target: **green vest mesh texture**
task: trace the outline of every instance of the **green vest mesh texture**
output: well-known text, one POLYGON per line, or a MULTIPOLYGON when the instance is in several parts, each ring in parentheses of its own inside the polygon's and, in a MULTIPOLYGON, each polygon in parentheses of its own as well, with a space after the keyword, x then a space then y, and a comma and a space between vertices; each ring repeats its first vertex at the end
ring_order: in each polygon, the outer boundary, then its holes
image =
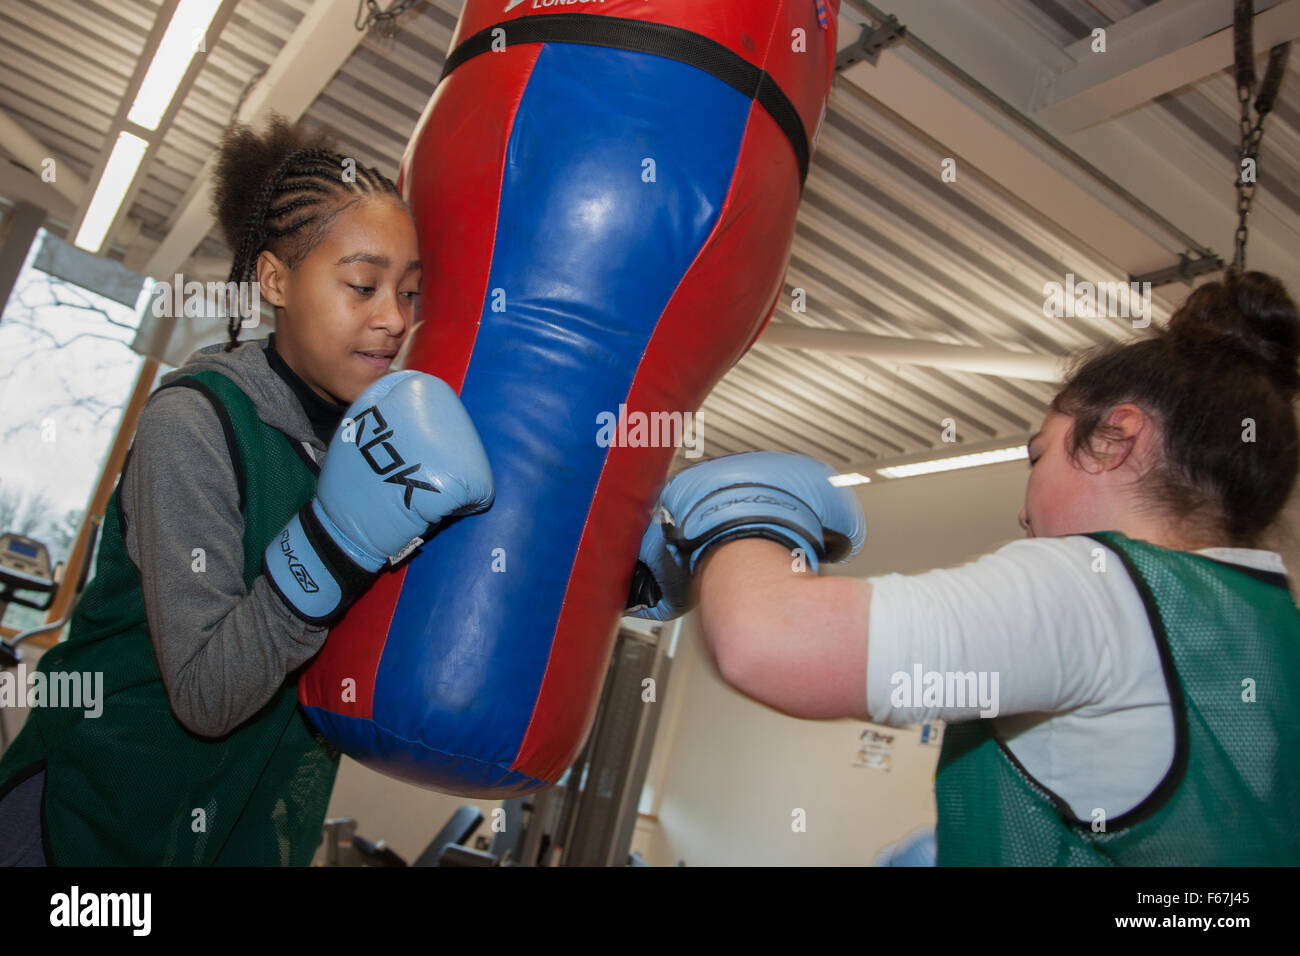
POLYGON ((1280 575, 1257 574, 1195 554, 1166 549, 1110 531, 1088 535, 1117 553, 1141 593, 1154 632, 1175 716, 1176 750, 1170 773, 1147 799, 1121 816, 1106 815, 1105 832, 1094 832, 1091 820, 1078 822, 1063 801, 1029 776, 994 734, 990 721, 976 720, 948 726, 936 774, 937 864, 979 866, 1016 865, 1259 865, 1300 863, 1300 697, 1300 614, 1280 575), (1243 701, 1247 680, 1254 682, 1254 702, 1243 701))
MULTIPOLYGON (((291 678, 257 714, 221 739, 202 738, 188 731, 173 717, 147 628, 139 572, 126 552, 118 500, 120 481, 107 508, 95 574, 73 613, 68 640, 49 649, 40 660, 40 672, 103 672, 102 714, 92 719, 76 708, 34 708, 0 765, 0 786, 43 762, 47 773, 44 803, 47 860, 56 865, 308 865, 318 845, 338 763, 338 753, 310 731, 296 707, 296 680, 291 678)), ((225 408, 243 469, 244 585, 249 590, 259 575, 264 547, 315 490, 316 478, 283 433, 262 423, 246 395, 225 376, 207 370, 179 379, 204 386, 225 408)), ((174 560, 192 562, 191 549, 203 545, 203 529, 197 527, 174 560)))

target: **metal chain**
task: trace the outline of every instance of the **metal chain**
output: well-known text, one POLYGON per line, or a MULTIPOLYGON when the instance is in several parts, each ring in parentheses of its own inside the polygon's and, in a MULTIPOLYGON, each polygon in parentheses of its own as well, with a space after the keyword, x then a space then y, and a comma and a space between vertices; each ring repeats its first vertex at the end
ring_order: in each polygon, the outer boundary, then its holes
POLYGON ((1235 235, 1234 269, 1244 270, 1246 263, 1247 221, 1257 184, 1259 142, 1262 135, 1262 116, 1252 125, 1250 107, 1251 87, 1239 86, 1238 91, 1241 112, 1240 123, 1240 142, 1235 183, 1237 198, 1238 223, 1235 235), (1250 183, 1246 181, 1246 160, 1252 160, 1255 166, 1250 183))
POLYGON ((398 0, 386 11, 380 9, 377 0, 360 0, 354 25, 358 31, 364 31, 368 29, 374 34, 386 39, 394 37, 398 31, 396 18, 411 6, 416 0, 398 0), (368 11, 363 18, 363 10, 368 11))
POLYGON ((1235 252, 1233 268, 1244 271, 1246 266, 1247 221, 1258 184, 1259 173, 1258 166, 1264 119, 1271 110, 1283 81, 1290 50, 1290 42, 1276 45, 1270 50, 1267 70, 1254 103, 1256 118, 1251 122, 1250 98, 1257 85, 1254 64, 1253 32, 1254 0, 1235 0, 1233 28, 1235 74, 1240 110, 1240 142, 1235 182, 1237 197, 1238 224, 1235 235, 1235 252), (1245 180, 1249 170, 1250 182, 1245 180))
POLYGON ((238 120, 240 111, 250 93, 259 81, 265 76, 268 69, 264 67, 253 75, 247 82, 236 101, 232 109, 230 118, 227 124, 227 129, 231 126, 238 120))

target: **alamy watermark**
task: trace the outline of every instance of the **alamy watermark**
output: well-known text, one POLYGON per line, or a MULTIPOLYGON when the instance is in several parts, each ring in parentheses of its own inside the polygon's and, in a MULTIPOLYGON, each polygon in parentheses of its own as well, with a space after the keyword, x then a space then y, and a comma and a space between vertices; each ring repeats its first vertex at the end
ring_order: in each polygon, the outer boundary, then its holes
POLYGON ((52 671, 48 673, 37 670, 27 673, 26 662, 19 662, 15 669, 0 671, 0 707, 66 707, 83 710, 86 718, 97 718, 102 715, 103 693, 103 672, 72 672, 52 671))
POLYGON ((703 453, 703 415, 699 412, 634 411, 629 413, 625 403, 618 405, 617 412, 603 411, 596 414, 596 443, 600 447, 683 447, 685 458, 699 458, 703 453))
POLYGON ((1067 273, 1065 283, 1049 282, 1043 286, 1044 301, 1043 314, 1049 318, 1089 318, 1112 317, 1132 318, 1133 328, 1147 328, 1151 319, 1151 282, 1101 282, 1077 281, 1074 273, 1067 273))
POLYGON ((209 282, 205 284, 197 280, 184 281, 182 274, 176 273, 172 282, 159 282, 153 287, 151 308, 154 318, 205 318, 226 320, 235 315, 240 316, 242 330, 259 326, 261 310, 260 288, 258 282, 209 282))
POLYGON ((919 663, 913 665, 912 672, 898 671, 891 676, 890 706, 897 708, 965 708, 980 707, 979 716, 983 718, 996 717, 999 711, 999 672, 924 671, 919 663))
POLYGON ((51 910, 49 918, 50 925, 57 928, 88 927, 118 927, 131 929, 134 936, 148 936, 151 931, 151 892, 82 892, 80 886, 73 884, 68 891, 53 894, 50 898, 51 910))

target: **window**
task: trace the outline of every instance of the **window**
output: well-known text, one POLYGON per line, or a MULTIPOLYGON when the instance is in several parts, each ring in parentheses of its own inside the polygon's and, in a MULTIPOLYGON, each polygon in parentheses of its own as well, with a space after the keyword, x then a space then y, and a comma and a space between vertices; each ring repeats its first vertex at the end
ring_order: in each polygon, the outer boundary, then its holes
MULTIPOLYGON (((0 521, 0 532, 16 532, 43 542, 48 549, 52 566, 68 558, 144 359, 130 348, 153 284, 116 263, 87 255, 40 229, 0 320, 0 521)), ((18 630, 43 624, 46 613, 11 604, 0 623, 18 630)))

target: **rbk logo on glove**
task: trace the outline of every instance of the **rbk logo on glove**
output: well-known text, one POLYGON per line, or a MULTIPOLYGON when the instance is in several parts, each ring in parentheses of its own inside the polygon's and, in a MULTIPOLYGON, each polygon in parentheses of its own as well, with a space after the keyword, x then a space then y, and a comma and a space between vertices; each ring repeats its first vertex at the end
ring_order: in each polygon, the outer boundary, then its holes
POLYGON ((319 589, 306 568, 297 557, 293 550, 288 529, 287 528, 280 534, 280 547, 288 562, 290 572, 305 593, 316 593, 319 589))
POLYGON ((405 464, 405 460, 389 440, 395 434, 375 405, 373 405, 356 415, 353 421, 358 427, 359 434, 363 429, 362 420, 367 416, 372 416, 374 436, 367 443, 358 445, 359 450, 374 473, 384 477, 385 482, 405 485, 404 504, 409 511, 414 490, 418 488, 441 494, 440 489, 428 483, 408 477, 422 467, 421 463, 414 464, 395 474, 387 474, 405 464), (388 463, 382 465, 376 461, 371 450, 378 445, 383 448, 390 459, 388 463))
POLYGON ((749 496, 733 495, 702 510, 698 516, 700 518, 710 517, 716 512, 723 509, 739 505, 762 504, 770 505, 794 512, 798 510, 796 506, 787 500, 768 494, 760 492, 749 496))
POLYGON ((334 626, 351 603, 367 589, 386 564, 394 566, 414 552, 444 519, 487 509, 495 496, 492 473, 476 429, 455 392, 444 382, 426 373, 405 370, 388 374, 370 385, 349 407, 342 427, 333 434, 311 501, 305 503, 264 551, 263 566, 273 587, 299 618, 310 624, 334 626), (388 483, 404 489, 400 496, 383 485, 388 483))

